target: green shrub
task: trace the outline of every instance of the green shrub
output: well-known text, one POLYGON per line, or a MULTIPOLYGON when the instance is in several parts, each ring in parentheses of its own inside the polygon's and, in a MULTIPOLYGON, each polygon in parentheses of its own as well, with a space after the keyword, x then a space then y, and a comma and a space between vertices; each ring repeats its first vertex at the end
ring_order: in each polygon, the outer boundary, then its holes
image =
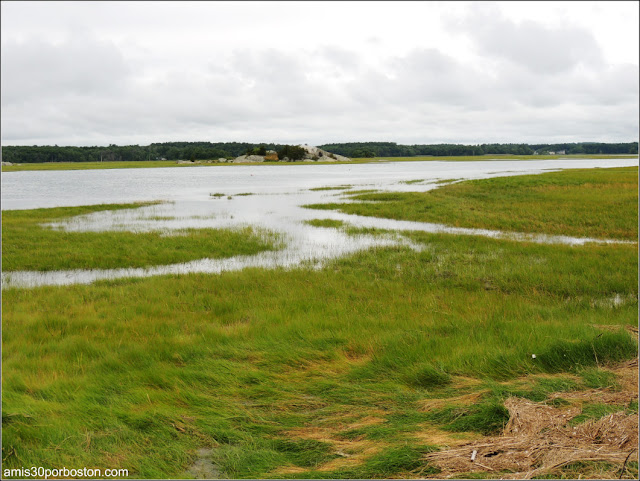
POLYGON ((297 146, 285 145, 277 152, 279 160, 280 159, 288 158, 290 161, 303 160, 307 152, 304 148, 297 146))

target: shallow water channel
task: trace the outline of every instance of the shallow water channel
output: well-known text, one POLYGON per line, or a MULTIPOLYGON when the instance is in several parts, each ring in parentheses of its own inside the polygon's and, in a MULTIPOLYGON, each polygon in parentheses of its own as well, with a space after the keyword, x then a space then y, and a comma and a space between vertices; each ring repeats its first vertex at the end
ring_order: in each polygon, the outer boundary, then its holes
POLYGON ((436 181, 451 179, 473 179, 539 173, 567 168, 638 166, 638 159, 573 159, 569 160, 448 162, 380 162, 367 164, 234 166, 173 168, 14 172, 2 174, 2 210, 159 200, 165 203, 135 209, 98 212, 51 224, 53 228, 71 231, 165 231, 169 233, 186 228, 239 228, 250 226, 280 233, 283 245, 282 249, 249 256, 237 256, 225 259, 201 259, 185 263, 134 269, 82 270, 39 272, 2 272, 2 288, 89 283, 104 279, 190 273, 217 273, 249 267, 294 267, 303 264, 319 268, 327 260, 375 246, 405 245, 418 249, 399 233, 404 230, 451 233, 527 240, 535 242, 573 244, 616 241, 529 234, 517 234, 478 229, 454 228, 439 224, 391 220, 343 214, 335 211, 304 209, 304 204, 347 201, 342 195, 352 190, 373 189, 377 190, 422 192, 439 187, 436 181), (399 232, 391 235, 348 235, 339 229, 310 226, 303 221, 312 219, 335 219, 356 227, 375 227, 399 232), (340 190, 309 190, 315 188, 347 186, 340 190))

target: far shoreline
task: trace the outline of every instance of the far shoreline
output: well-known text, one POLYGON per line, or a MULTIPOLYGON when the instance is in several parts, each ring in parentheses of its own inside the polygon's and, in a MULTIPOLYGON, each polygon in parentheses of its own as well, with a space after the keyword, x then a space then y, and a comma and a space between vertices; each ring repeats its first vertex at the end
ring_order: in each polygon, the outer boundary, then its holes
POLYGON ((37 171, 62 170, 89 170, 135 168, 185 168, 223 166, 259 166, 263 165, 270 166, 294 165, 298 166, 307 165, 330 165, 361 164, 383 162, 443 161, 447 162, 492 161, 527 161, 550 160, 585 159, 638 159, 638 154, 584 154, 562 155, 516 155, 506 154, 502 155, 490 154, 481 156, 441 156, 391 157, 355 158, 350 161, 344 161, 322 162, 318 161, 274 162, 258 162, 242 163, 207 161, 198 161, 191 163, 178 163, 178 161, 126 161, 84 162, 61 162, 27 163, 8 165, 2 165, 2 172, 37 171))

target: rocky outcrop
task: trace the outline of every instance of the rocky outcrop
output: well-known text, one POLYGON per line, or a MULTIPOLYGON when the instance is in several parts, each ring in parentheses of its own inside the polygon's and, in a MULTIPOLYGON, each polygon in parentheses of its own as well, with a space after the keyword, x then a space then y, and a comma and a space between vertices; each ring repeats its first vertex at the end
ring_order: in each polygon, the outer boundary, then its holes
POLYGON ((264 162, 265 158, 264 156, 254 155, 244 155, 238 157, 233 160, 234 163, 243 163, 260 162, 264 162))
MULTIPOLYGON (((336 154, 331 153, 320 148, 304 144, 298 146, 306 150, 305 158, 300 161, 310 162, 317 161, 325 162, 348 161, 352 160, 350 158, 336 154)), ((267 151, 267 156, 253 155, 246 155, 240 156, 233 160, 234 163, 243 163, 271 161, 290 161, 287 157, 279 160, 275 151, 267 151)))
POLYGON ((314 160, 326 162, 337 161, 351 161, 351 159, 347 157, 336 154, 331 153, 317 147, 311 146, 304 144, 305 145, 298 145, 307 151, 307 153, 305 156, 305 160, 314 160))

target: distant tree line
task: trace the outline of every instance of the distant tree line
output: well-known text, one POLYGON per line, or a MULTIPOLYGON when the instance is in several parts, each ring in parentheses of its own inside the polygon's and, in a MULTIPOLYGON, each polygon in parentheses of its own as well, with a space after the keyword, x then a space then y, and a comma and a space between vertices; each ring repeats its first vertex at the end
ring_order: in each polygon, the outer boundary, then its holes
MULTIPOLYGON (((219 143, 205 142, 164 142, 141 146, 137 145, 119 146, 112 144, 106 147, 46 146, 2 146, 2 161, 17 163, 66 162, 131 161, 156 160, 208 160, 222 158, 231 159, 249 152, 272 150, 278 151, 279 158, 289 157, 293 161, 301 155, 294 147, 281 144, 263 144, 232 142, 219 143)), ((491 154, 506 154, 529 155, 563 151, 567 154, 638 154, 638 143, 592 143, 588 142, 555 144, 492 144, 470 145, 451 144, 411 145, 399 145, 393 142, 365 142, 363 143, 341 143, 320 145, 319 147, 330 152, 354 158, 369 157, 404 157, 430 155, 437 156, 469 156, 491 154)))
POLYGON ((106 147, 48 146, 2 146, 2 161, 17 163, 66 162, 132 161, 155 160, 208 160, 222 158, 232 159, 260 147, 266 150, 279 150, 286 146, 280 144, 228 143, 193 142, 168 142, 164 143, 153 143, 147 146, 134 145, 120 146, 112 144, 106 147))
POLYGON ((589 142, 552 144, 484 144, 472 145, 450 144, 429 144, 401 145, 391 142, 365 142, 363 143, 343 143, 325 144, 318 147, 331 152, 353 158, 380 157, 442 156, 472 156, 494 154, 532 155, 563 151, 567 154, 638 154, 638 142, 624 143, 593 143, 589 142))

